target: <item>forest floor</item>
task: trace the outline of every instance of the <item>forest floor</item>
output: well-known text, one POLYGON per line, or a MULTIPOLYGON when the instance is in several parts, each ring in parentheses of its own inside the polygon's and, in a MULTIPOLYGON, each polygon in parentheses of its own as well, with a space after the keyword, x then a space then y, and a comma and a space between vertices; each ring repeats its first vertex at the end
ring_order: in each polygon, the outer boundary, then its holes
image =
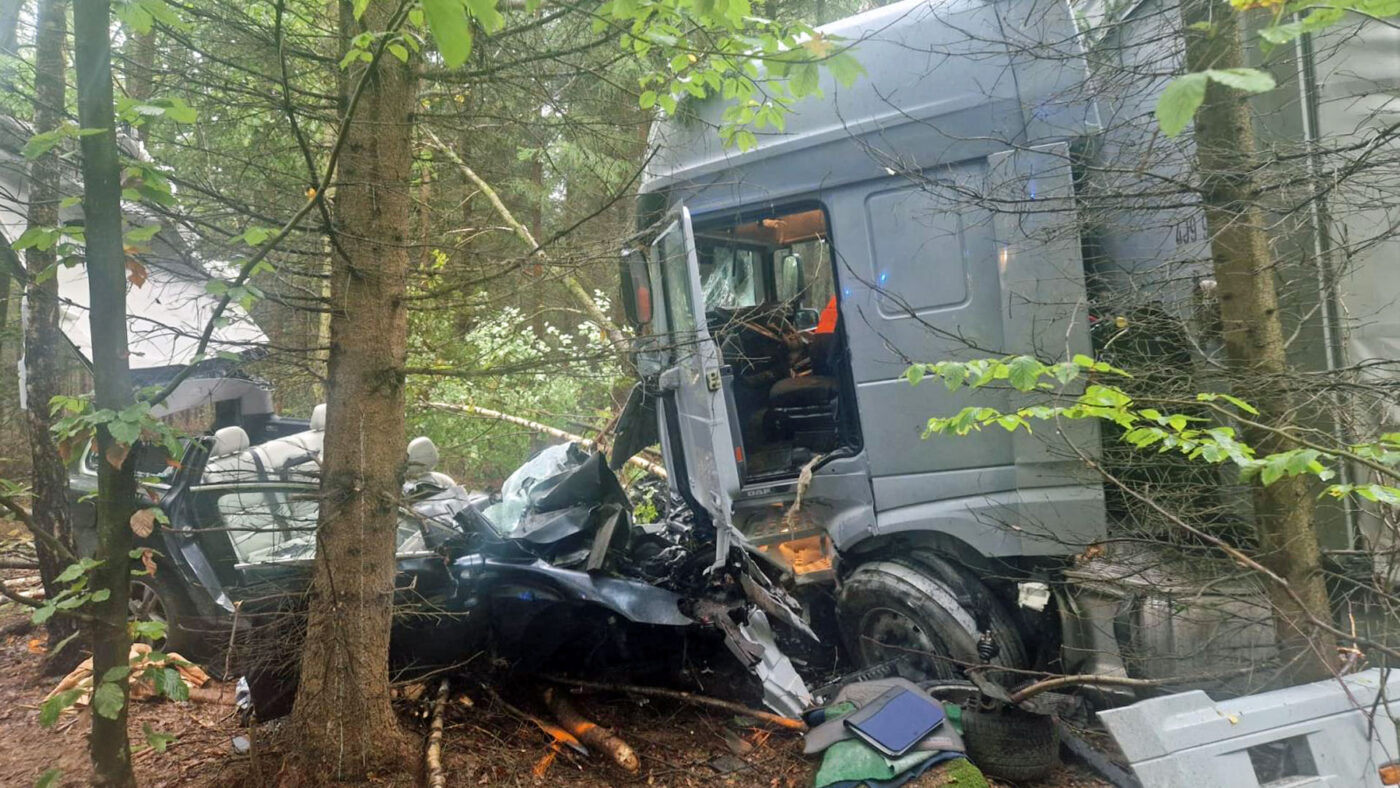
MULTIPOLYGON (((456 694, 446 720, 442 761, 451 785, 514 786, 722 786, 738 788, 798 788, 811 785, 817 762, 802 755, 800 736, 756 728, 730 714, 662 700, 641 701, 617 695, 584 695, 575 701, 583 713, 620 733, 638 753, 643 766, 638 774, 628 774, 598 755, 586 758, 567 752, 545 763, 550 741, 533 725, 516 718, 488 697, 468 690, 469 703, 456 694)), ((250 730, 240 725, 232 706, 214 703, 177 703, 157 700, 134 703, 129 727, 137 783, 145 788, 172 786, 276 785, 281 756, 258 743, 271 739, 267 724, 250 730), (178 737, 162 753, 147 747, 144 726, 178 737), (251 737, 252 753, 234 754, 233 738, 251 737)), ((39 727, 39 705, 59 678, 41 676, 43 629, 27 627, 28 615, 9 603, 0 610, 0 785, 31 786, 50 768, 62 771, 53 786, 87 786, 91 773, 86 749, 90 710, 67 711, 52 729, 39 727)), ((1087 788, 1107 785, 1082 766, 1068 765, 1035 786, 1042 788, 1087 788)), ((426 734, 427 697, 417 703, 402 704, 405 727, 416 735, 426 734)), ((417 784, 422 775, 376 775, 371 784, 405 786, 417 784)), ((530 703, 521 687, 500 687, 501 692, 520 706, 530 703)), ((912 785, 929 786, 945 784, 928 776, 912 785)))

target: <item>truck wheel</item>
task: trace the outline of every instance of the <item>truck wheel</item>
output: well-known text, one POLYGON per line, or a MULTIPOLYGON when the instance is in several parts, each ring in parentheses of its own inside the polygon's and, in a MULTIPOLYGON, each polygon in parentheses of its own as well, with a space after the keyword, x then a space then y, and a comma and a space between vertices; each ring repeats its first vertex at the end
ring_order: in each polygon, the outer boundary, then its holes
POLYGON ((202 645, 197 637, 183 628, 190 613, 190 606, 180 590, 158 571, 155 575, 133 576, 130 586, 129 618, 134 621, 157 621, 165 624, 165 637, 150 639, 137 639, 150 645, 154 650, 179 653, 188 658, 198 653, 202 645))
POLYGON ((991 664, 1023 668, 1027 662, 1021 636, 1003 607, 980 581, 935 555, 920 553, 908 557, 869 563, 858 567, 843 583, 838 601, 838 615, 842 638, 852 659, 863 668, 902 658, 906 665, 929 680, 961 678, 963 665, 979 664, 976 607, 984 611, 1000 651, 991 664))

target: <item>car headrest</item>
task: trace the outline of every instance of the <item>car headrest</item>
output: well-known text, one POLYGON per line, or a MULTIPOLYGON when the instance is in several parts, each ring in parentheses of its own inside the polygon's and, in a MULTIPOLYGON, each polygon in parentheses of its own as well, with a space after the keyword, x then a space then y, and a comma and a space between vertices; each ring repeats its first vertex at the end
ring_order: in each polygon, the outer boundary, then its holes
POLYGON ((407 458, 406 477, 411 479, 426 475, 433 471, 439 460, 439 452, 432 440, 426 436, 420 436, 410 441, 407 447, 407 458))
POLYGON ((210 456, 214 458, 237 454, 247 450, 250 444, 249 437, 243 428, 236 426, 229 426, 218 430, 214 433, 212 445, 210 451, 210 456))
POLYGON ((313 431, 324 431, 326 422, 326 404, 322 403, 314 406, 310 420, 309 429, 313 431))

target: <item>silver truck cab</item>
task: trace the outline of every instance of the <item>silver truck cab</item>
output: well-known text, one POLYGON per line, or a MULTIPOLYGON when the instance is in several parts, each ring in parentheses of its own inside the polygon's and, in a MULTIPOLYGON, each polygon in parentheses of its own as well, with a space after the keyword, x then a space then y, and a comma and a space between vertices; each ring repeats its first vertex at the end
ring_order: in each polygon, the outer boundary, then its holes
MULTIPOLYGON (((1051 362, 1090 352, 1083 265, 1073 197, 1071 149, 1098 127, 1069 7, 1044 0, 930 2, 909 0, 828 25, 821 34, 848 42, 866 74, 848 88, 824 74, 823 96, 796 102, 783 131, 759 132, 757 147, 744 152, 722 147, 716 133, 724 103, 704 101, 652 130, 656 152, 639 197, 639 225, 655 229, 654 241, 623 254, 623 299, 638 334, 636 364, 657 412, 657 429, 673 492, 727 533, 730 526, 788 567, 797 586, 839 584, 837 610, 842 639, 855 659, 868 664, 908 650, 974 661, 976 640, 999 640, 997 661, 1024 664, 1031 634, 1013 605, 1017 583, 1084 551, 1107 533, 1102 484, 1088 467, 1100 444, 1096 425, 1080 423, 1036 434, 989 431, 963 438, 923 437, 927 419, 975 403, 1006 407, 1007 392, 950 392, 936 381, 915 387, 903 378, 908 363, 1029 353, 1051 362)), ((947 665, 932 659, 929 672, 947 674, 947 665)))

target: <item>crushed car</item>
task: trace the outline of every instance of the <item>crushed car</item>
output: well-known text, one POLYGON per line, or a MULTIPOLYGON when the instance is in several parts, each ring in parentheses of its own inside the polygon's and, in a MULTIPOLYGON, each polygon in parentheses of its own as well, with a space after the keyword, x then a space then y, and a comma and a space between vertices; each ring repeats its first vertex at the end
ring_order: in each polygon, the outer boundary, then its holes
MULTIPOLYGON (((629 499, 604 457, 573 444, 551 445, 508 477, 497 500, 468 492, 437 469, 438 451, 428 437, 410 441, 396 552, 398 565, 390 659, 399 676, 459 664, 483 653, 526 670, 555 669, 562 663, 578 668, 650 660, 677 650, 677 631, 705 632, 722 642, 760 682, 765 703, 778 712, 794 717, 812 701, 805 684, 777 643, 778 638, 815 641, 797 602, 773 581, 771 561, 736 534, 720 535, 681 515, 649 526, 634 523, 629 499)), ((314 559, 322 430, 314 429, 252 445, 241 427, 228 427, 191 444, 158 504, 170 522, 144 541, 160 558, 156 573, 138 579, 157 593, 170 644, 187 653, 207 653, 231 641, 249 681, 258 718, 267 719, 289 710, 296 677, 295 635, 304 601, 314 559)))

